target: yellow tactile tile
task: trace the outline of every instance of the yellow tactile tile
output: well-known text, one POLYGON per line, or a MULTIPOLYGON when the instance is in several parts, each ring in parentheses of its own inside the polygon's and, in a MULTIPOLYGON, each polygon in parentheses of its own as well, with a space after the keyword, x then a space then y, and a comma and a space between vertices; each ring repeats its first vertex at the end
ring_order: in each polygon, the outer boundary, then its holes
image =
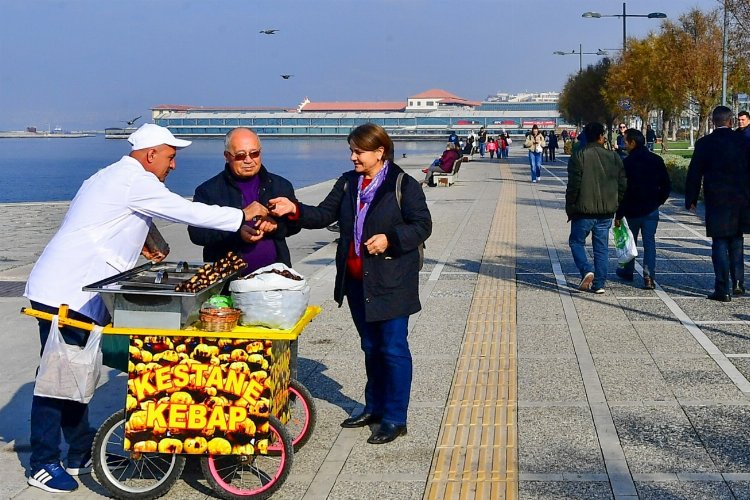
POLYGON ((500 165, 500 172, 503 183, 494 215, 471 305, 465 333, 439 435, 424 496, 425 500, 462 499, 516 499, 518 495, 517 414, 516 301, 515 275, 516 271, 516 187, 507 165, 500 165))

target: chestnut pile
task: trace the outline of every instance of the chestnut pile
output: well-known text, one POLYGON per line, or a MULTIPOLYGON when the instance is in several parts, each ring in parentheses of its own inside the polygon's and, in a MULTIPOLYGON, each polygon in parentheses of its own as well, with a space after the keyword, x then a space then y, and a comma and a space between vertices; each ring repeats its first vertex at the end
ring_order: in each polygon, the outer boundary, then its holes
POLYGON ((288 270, 271 269, 260 273, 253 273, 248 275, 245 279, 250 279, 256 277, 261 274, 274 273, 291 280, 300 281, 304 278, 293 273, 288 270))
POLYGON ((196 293, 214 284, 232 274, 248 266, 241 257, 230 251, 226 256, 213 263, 207 263, 197 270, 196 274, 176 286, 174 291, 183 292, 196 293))

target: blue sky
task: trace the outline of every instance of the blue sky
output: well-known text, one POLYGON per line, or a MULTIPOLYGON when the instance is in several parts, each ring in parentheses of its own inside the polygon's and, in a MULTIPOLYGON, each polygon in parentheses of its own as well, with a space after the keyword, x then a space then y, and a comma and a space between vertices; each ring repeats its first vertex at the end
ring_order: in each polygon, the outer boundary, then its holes
MULTIPOLYGON (((578 55, 556 56, 551 52, 577 50, 580 42, 584 52, 621 47, 623 26, 619 18, 582 19, 582 12, 622 13, 622 1, 603 0, 470 0, 102 0, 0 0, 0 130, 20 129, 27 126, 90 129, 122 125, 124 121, 142 113, 147 120, 150 107, 161 103, 215 106, 297 106, 305 96, 314 101, 377 100, 397 101, 431 88, 442 88, 467 99, 480 100, 499 91, 559 91, 569 74, 578 70, 578 55), (276 35, 261 35, 260 29, 279 28, 276 35), (295 75, 284 81, 280 74, 295 75)), ((674 19, 691 8, 711 9, 719 6, 717 0, 631 0, 626 3, 628 15, 661 11, 674 19)), ((659 27, 659 20, 627 18, 628 36, 641 36, 659 27)), ((584 64, 596 62, 597 56, 583 55, 584 64)))

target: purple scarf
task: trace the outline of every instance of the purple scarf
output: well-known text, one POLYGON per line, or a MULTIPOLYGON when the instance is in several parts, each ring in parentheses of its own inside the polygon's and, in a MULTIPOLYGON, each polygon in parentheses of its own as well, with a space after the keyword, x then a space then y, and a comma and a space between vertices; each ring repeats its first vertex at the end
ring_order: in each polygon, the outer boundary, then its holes
POLYGON ((354 248, 356 256, 360 256, 361 250, 363 228, 365 219, 371 203, 378 189, 383 182, 387 173, 390 161, 386 160, 382 169, 377 173, 369 184, 363 190, 362 187, 364 176, 360 175, 358 181, 357 201, 356 205, 357 211, 355 216, 354 239, 354 248))

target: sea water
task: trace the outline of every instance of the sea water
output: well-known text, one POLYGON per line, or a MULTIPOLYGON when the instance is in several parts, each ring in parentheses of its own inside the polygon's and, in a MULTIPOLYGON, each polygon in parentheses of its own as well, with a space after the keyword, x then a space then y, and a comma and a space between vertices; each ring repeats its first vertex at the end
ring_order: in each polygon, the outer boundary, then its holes
MULTIPOLYGON (((126 140, 106 139, 101 135, 91 137, 70 139, 54 138, 0 139, 0 203, 17 202, 68 201, 74 197, 82 182, 98 170, 118 160, 131 151, 126 140)), ((269 171, 287 178, 297 189, 338 177, 343 172, 352 169, 348 144, 345 139, 282 139, 262 138, 263 163, 269 171)), ((177 152, 176 169, 169 174, 165 183, 172 191, 184 196, 192 196, 197 186, 223 169, 223 139, 195 139, 192 145, 177 152)), ((403 154, 433 154, 439 157, 444 147, 444 142, 410 141, 397 141, 395 145, 396 164, 403 154)))

